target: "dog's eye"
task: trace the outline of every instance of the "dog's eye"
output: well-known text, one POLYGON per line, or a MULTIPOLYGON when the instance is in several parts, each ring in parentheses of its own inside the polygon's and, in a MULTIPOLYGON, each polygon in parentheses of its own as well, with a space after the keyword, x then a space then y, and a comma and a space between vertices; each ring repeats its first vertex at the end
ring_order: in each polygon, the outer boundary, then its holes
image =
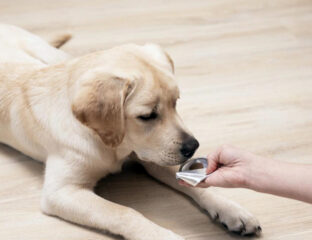
POLYGON ((147 121, 156 119, 158 116, 158 114, 157 113, 153 111, 154 112, 149 113, 151 114, 141 115, 137 117, 137 118, 143 121, 147 121))

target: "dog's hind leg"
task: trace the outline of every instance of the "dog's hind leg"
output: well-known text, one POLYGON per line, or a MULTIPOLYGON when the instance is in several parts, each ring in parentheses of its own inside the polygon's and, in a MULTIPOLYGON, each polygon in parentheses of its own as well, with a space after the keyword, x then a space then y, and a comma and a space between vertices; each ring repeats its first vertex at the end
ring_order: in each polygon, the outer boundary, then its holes
POLYGON ((132 240, 158 240, 162 239, 171 240, 183 240, 183 238, 168 230, 157 225, 143 216, 143 215, 132 209, 106 200, 96 195, 92 190, 89 183, 81 184, 81 178, 88 179, 86 172, 78 174, 73 172, 76 167, 66 165, 63 159, 56 157, 50 157, 47 161, 44 188, 41 205, 42 211, 47 214, 56 216, 75 223, 104 231, 108 231, 114 234, 121 235, 127 239, 132 240))
POLYGON ((206 210, 212 218, 217 220, 226 225, 229 230, 234 232, 238 232, 244 235, 247 234, 259 234, 261 230, 259 223, 255 217, 254 217, 247 211, 237 204, 213 192, 213 189, 193 188, 179 185, 175 177, 175 173, 178 171, 178 167, 162 167, 152 163, 142 162, 140 163, 144 166, 148 173, 160 181, 166 184, 179 191, 184 193, 189 196, 199 204, 199 206, 206 210))
POLYGON ((57 36, 53 39, 49 41, 50 45, 51 45, 56 48, 60 48, 72 38, 73 37, 69 34, 62 34, 57 36))

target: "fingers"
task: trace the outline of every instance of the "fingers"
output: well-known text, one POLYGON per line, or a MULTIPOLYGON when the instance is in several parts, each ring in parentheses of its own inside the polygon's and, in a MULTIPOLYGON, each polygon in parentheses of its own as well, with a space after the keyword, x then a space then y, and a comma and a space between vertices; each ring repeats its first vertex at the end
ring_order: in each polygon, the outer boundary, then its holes
MULTIPOLYGON (((208 176, 207 177, 205 180, 196 185, 196 187, 205 188, 212 186, 217 187, 227 187, 225 183, 227 182, 225 181, 224 181, 218 172, 215 172, 208 176)), ((182 180, 179 180, 178 182, 181 186, 190 187, 195 187, 191 185, 182 180)))
MULTIPOLYGON (((221 180, 219 175, 218 177, 218 172, 216 172, 210 175, 203 181, 196 185, 196 187, 205 188, 212 186, 219 187, 223 187, 224 185, 222 179, 221 180)), ((179 180, 178 183, 182 186, 191 187, 195 187, 191 185, 182 180, 179 180)))
POLYGON ((199 187, 208 187, 212 186, 219 187, 223 187, 224 185, 224 180, 220 175, 220 170, 216 170, 216 171, 209 175, 204 181, 205 182, 200 183, 199 187))
POLYGON ((195 187, 206 188, 211 186, 205 182, 202 182, 200 183, 195 187))
POLYGON ((183 186, 189 187, 193 187, 193 186, 189 184, 182 180, 179 180, 178 183, 183 186))
MULTIPOLYGON (((213 152, 207 156, 208 166, 206 171, 207 177, 203 182, 199 183, 196 187, 206 188, 211 186, 222 187, 230 187, 233 185, 229 179, 229 177, 232 181, 233 170, 232 169, 235 165, 236 154, 233 147, 225 145, 223 145, 213 152)), ((179 181, 179 184, 185 186, 192 187, 192 186, 183 181, 179 181)))

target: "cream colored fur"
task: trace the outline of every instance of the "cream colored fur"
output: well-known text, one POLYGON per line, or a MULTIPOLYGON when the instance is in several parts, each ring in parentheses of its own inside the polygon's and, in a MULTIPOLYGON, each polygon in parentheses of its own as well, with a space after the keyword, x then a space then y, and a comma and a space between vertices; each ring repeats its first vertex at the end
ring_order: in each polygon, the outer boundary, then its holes
POLYGON ((212 189, 185 188, 178 185, 174 176, 177 167, 167 167, 186 161, 179 152, 182 142, 181 132, 191 135, 182 122, 175 109, 175 103, 180 94, 174 79, 174 68, 172 60, 159 46, 152 44, 141 46, 130 44, 72 59, 69 55, 53 47, 35 35, 13 26, 0 24, 0 142, 7 144, 33 158, 46 164, 44 184, 41 204, 41 208, 44 213, 57 216, 66 220, 97 229, 106 230, 132 240, 180 240, 185 238, 155 224, 133 209, 113 203, 94 194, 93 188, 98 180, 108 174, 119 171, 125 159, 130 153, 135 152, 151 175, 174 188, 190 196, 213 217, 226 224, 231 231, 243 230, 244 234, 258 232, 258 221, 250 214, 238 205, 215 194, 212 189), (137 117, 149 114, 154 109, 160 118, 147 123, 137 117))

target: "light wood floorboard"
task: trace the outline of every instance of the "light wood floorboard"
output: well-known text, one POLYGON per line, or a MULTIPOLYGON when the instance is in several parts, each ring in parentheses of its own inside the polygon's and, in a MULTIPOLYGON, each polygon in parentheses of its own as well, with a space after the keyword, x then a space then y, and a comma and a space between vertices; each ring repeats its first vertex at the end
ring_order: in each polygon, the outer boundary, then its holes
MULTIPOLYGON (((21 0, 0 0, 0 22, 14 24, 32 31, 48 40, 61 33, 72 33, 73 39, 62 49, 76 56, 130 42, 138 43, 153 42, 161 44, 171 54, 176 66, 176 74, 181 91, 181 99, 178 104, 178 108, 185 122, 202 144, 196 156, 205 155, 221 144, 229 143, 265 156, 286 161, 312 163, 312 0, 306 0, 208 0, 137 1, 123 0, 118 1, 82 0, 56 1, 21 0)), ((111 236, 40 214, 39 205, 44 166, 4 146, 0 146, 0 239, 11 240, 48 240, 112 239, 111 236)), ((157 223, 184 236, 189 240, 220 239, 246 239, 226 233, 220 226, 216 225, 188 199, 150 178, 137 166, 130 166, 124 173, 102 180, 97 189, 98 194, 113 201, 135 208, 157 223)), ((217 189, 221 193, 242 204, 259 218, 263 228, 262 240, 279 239, 285 240, 312 239, 312 205, 242 189, 217 189)))

